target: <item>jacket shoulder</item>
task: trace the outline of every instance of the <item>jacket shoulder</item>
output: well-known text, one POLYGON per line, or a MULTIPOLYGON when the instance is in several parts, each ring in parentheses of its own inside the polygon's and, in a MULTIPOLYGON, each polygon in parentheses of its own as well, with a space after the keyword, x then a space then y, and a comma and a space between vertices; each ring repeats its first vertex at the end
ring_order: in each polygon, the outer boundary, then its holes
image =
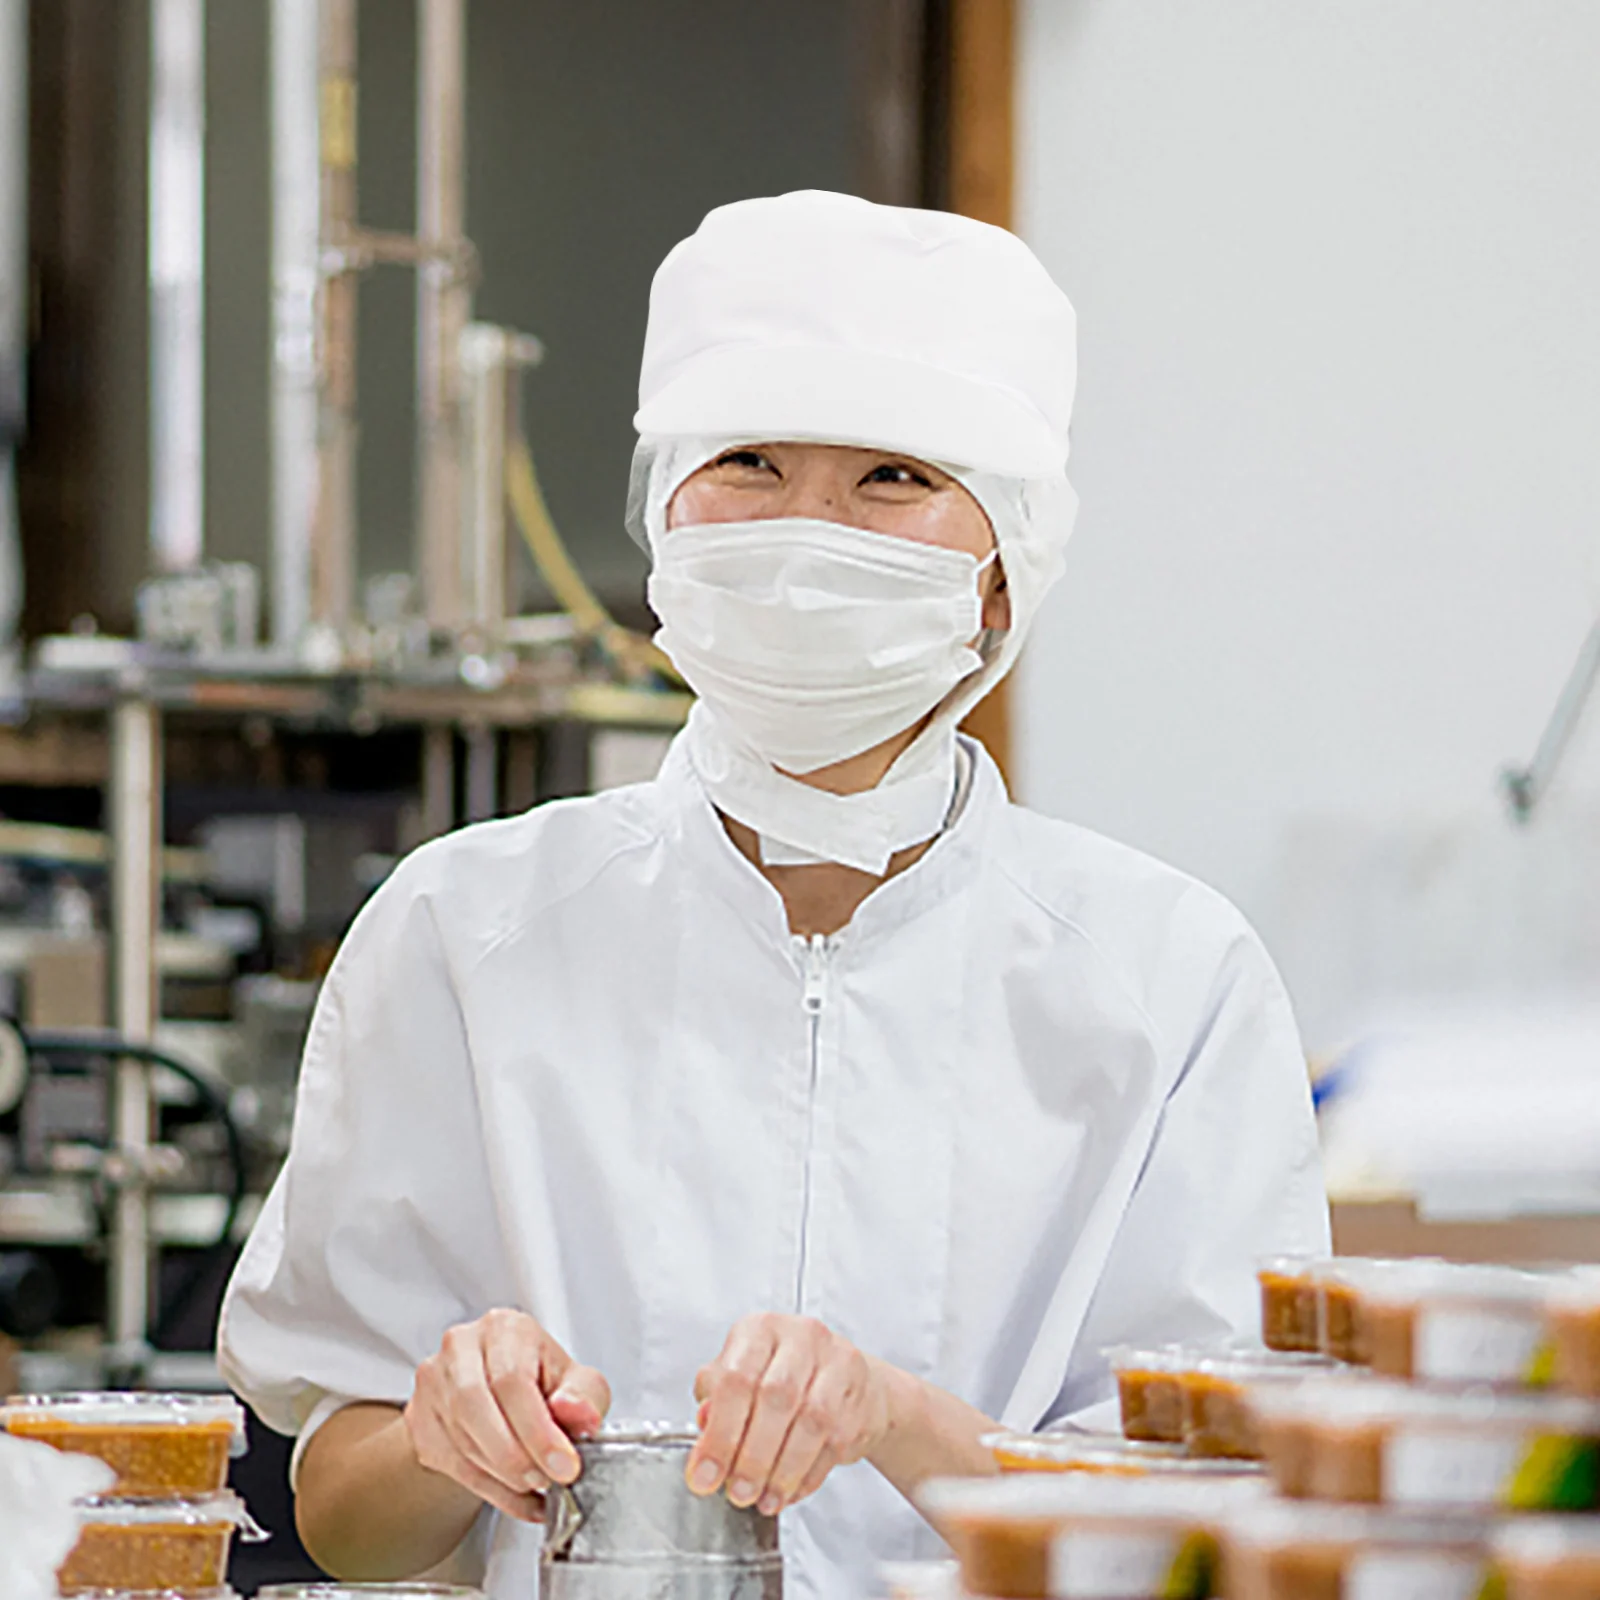
POLYGON ((469 825, 423 844, 409 853, 375 894, 358 921, 427 915, 446 947, 485 950, 529 918, 583 890, 621 860, 656 847, 664 831, 664 818, 654 784, 638 784, 579 798, 547 801, 516 816, 469 825))
POLYGON ((1005 809, 998 863, 1008 884, 1065 934, 1092 947, 1109 971, 1149 1015, 1161 1011, 1174 990, 1210 985, 1225 966, 1239 962, 1270 971, 1272 967, 1259 938, 1241 912, 1221 893, 1168 863, 1079 825, 1047 817, 1014 804, 1005 809))

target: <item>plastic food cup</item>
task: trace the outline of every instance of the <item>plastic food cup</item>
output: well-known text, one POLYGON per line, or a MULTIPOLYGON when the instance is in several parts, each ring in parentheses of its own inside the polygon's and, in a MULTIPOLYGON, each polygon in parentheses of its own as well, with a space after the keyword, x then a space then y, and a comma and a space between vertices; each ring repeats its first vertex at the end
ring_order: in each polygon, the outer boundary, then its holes
POLYGON ((1355 1287, 1370 1346, 1370 1366, 1377 1375, 1425 1383, 1523 1388, 1548 1385, 1554 1365, 1548 1337, 1546 1306, 1556 1280, 1549 1275, 1509 1268, 1425 1262, 1404 1266, 1397 1264, 1358 1280, 1355 1287))
POLYGON ((238 1496, 226 1491, 204 1496, 165 1500, 111 1496, 92 1497, 79 1502, 81 1537, 57 1573, 63 1595, 103 1590, 177 1592, 214 1591, 224 1586, 230 1544, 237 1530, 253 1540, 265 1538, 238 1496))
POLYGON ((1345 1369, 1316 1378, 1315 1383, 1274 1381, 1247 1384, 1244 1402, 1252 1419, 1263 1460, 1277 1494, 1293 1499, 1310 1497, 1312 1491, 1311 1478, 1315 1419, 1322 1413, 1330 1386, 1341 1386, 1357 1392, 1370 1390, 1372 1382, 1345 1369))
POLYGON ((1567 1393, 1600 1399, 1600 1271, 1585 1268, 1551 1285, 1547 1301, 1547 1318, 1553 1358, 1554 1382, 1567 1393))
POLYGON ((1334 1364, 1326 1358, 1309 1352, 1262 1351, 1202 1358, 1177 1374, 1182 1406, 1184 1448, 1191 1457, 1220 1459, 1259 1460, 1264 1451, 1247 1397, 1251 1389, 1276 1383, 1300 1381, 1312 1374, 1333 1372, 1334 1364))
POLYGON ((1117 1384, 1120 1414, 1124 1437, 1137 1442, 1179 1444, 1182 1440, 1182 1398, 1177 1375, 1186 1358, 1180 1346, 1128 1346, 1113 1347, 1104 1353, 1117 1384))
POLYGON ((1355 1367, 1372 1365, 1371 1331, 1366 1314, 1365 1287, 1393 1273, 1413 1273, 1420 1267, 1446 1265, 1432 1258, 1392 1259, 1357 1257, 1337 1257, 1318 1266, 1314 1273, 1318 1303, 1318 1350, 1330 1358, 1355 1367))
POLYGON ((1195 1460, 1186 1456, 1181 1446, 1132 1440, 1113 1435, 1057 1433, 1024 1434, 999 1433, 986 1436, 983 1441, 991 1450, 1002 1473, 1085 1473, 1132 1477, 1155 1475, 1198 1479, 1236 1476, 1260 1470, 1251 1462, 1195 1460))
POLYGON ((1600 1406, 1578 1399, 1537 1395, 1432 1392, 1377 1380, 1362 1383, 1334 1380, 1307 1380, 1276 1403, 1291 1417, 1292 1446, 1275 1445, 1269 1429, 1269 1471, 1284 1493, 1429 1511, 1559 1510, 1586 1511, 1600 1508, 1600 1406))
POLYGON ((918 1492, 918 1504, 955 1551, 966 1595, 1006 1600, 1204 1600, 1213 1593, 1218 1529, 1229 1510, 1265 1493, 1261 1481, 1249 1477, 1195 1482, 1169 1478, 1122 1478, 1070 1474, 1066 1476, 934 1481, 918 1492))
POLYGON ((239 1403, 227 1395, 130 1392, 16 1396, 0 1404, 0 1425, 14 1435, 44 1442, 64 1451, 91 1455, 107 1462, 119 1474, 114 1491, 119 1496, 173 1497, 212 1494, 225 1487, 230 1456, 244 1452, 246 1419, 239 1403))
POLYGON ((1488 1575, 1489 1565, 1484 1528, 1476 1519, 1446 1519, 1351 1507, 1278 1502, 1240 1509, 1228 1518, 1222 1534, 1222 1583, 1229 1600, 1438 1600, 1476 1600, 1488 1575))
POLYGON ((1589 1600, 1600 1593, 1600 1525, 1591 1519, 1561 1518, 1527 1518, 1507 1522, 1495 1530, 1491 1542, 1496 1569, 1504 1584, 1506 1600, 1589 1600))
POLYGON ((1318 1273, 1331 1264, 1331 1258, 1291 1255, 1281 1255, 1264 1258, 1257 1264, 1257 1279, 1260 1290, 1262 1341, 1270 1350, 1312 1353, 1319 1352, 1318 1273))

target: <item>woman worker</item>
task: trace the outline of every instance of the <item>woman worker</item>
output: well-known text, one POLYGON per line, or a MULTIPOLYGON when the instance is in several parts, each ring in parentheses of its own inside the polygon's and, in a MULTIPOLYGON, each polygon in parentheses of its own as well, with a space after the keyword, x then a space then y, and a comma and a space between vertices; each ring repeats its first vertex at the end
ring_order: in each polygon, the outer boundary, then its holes
POLYGON ((231 1285, 219 1342, 224 1373, 268 1425, 294 1435, 299 1523, 310 1550, 343 1576, 397 1577, 435 1564, 472 1536, 486 1553, 492 1593, 532 1592, 541 1488, 578 1472, 569 1437, 618 1417, 702 1420, 689 1486, 782 1515, 790 1594, 835 1599, 870 1592, 875 1566, 932 1540, 905 1497, 930 1475, 991 1471, 980 1436, 997 1424, 1030 1430, 1106 1399, 1105 1345, 1248 1331, 1257 1254, 1326 1248, 1326 1216, 1304 1065, 1280 981, 1240 915, 1209 889, 1124 847, 1011 805, 994 764, 954 725, 1006 673, 1060 564, 1076 504, 1064 474, 1075 362, 1073 311, 1025 245, 976 221, 811 192, 724 206, 667 256, 652 286, 629 522, 649 550, 660 641, 700 698, 657 780, 455 832, 408 857, 358 918, 325 984, 307 1043, 291 1152, 231 1285))

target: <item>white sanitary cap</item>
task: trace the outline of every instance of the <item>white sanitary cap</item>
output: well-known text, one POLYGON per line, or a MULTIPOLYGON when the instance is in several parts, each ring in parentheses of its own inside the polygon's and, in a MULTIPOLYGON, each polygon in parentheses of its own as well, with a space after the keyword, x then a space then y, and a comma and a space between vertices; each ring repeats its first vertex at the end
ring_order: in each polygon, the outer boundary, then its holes
POLYGON ((1012 627, 984 647, 985 669, 955 689, 937 721, 954 723, 1000 680, 1013 664, 1044 595, 1060 575, 1078 504, 1065 473, 1076 370, 1075 317, 1070 303, 1026 245, 1006 230, 949 213, 891 207, 821 190, 720 206, 666 256, 653 281, 635 424, 639 431, 627 509, 628 531, 648 553, 662 534, 671 494, 699 467, 733 445, 796 440, 892 449, 938 465, 961 481, 988 514, 1011 599, 1012 627))
POLYGON ((950 213, 885 206, 837 193, 803 191, 720 206, 668 254, 653 279, 635 426, 641 436, 733 435, 879 446, 1012 478, 1047 478, 1065 470, 1076 373, 1075 320, 1071 305, 1026 244, 1006 230, 950 213))

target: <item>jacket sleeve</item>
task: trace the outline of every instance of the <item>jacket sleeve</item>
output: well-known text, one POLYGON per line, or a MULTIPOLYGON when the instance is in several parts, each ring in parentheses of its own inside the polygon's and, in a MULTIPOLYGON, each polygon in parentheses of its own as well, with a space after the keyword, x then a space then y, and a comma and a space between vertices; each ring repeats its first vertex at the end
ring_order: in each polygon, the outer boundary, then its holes
POLYGON ((508 1296, 500 1234, 484 1166, 479 1109, 464 1026, 430 894, 434 849, 428 846, 403 864, 357 919, 328 976, 313 1017, 301 1071, 290 1151, 230 1283, 219 1326, 218 1357, 223 1376, 268 1426, 297 1434, 327 1396, 405 1403, 416 1370, 452 1324, 478 1316, 508 1296))
POLYGON ((1178 947, 1151 1012, 1177 1067, 1145 1159, 1071 1355, 1064 1385, 1046 1420, 1062 1419, 1108 1399, 1113 1391, 1103 1351, 1116 1344, 1259 1335, 1258 1293, 1253 1272, 1260 1256, 1277 1253, 1326 1253, 1330 1247, 1328 1211, 1306 1063, 1285 989, 1261 943, 1235 911, 1207 892, 1187 916, 1198 914, 1204 934, 1188 943, 1196 924, 1180 914, 1178 947))

